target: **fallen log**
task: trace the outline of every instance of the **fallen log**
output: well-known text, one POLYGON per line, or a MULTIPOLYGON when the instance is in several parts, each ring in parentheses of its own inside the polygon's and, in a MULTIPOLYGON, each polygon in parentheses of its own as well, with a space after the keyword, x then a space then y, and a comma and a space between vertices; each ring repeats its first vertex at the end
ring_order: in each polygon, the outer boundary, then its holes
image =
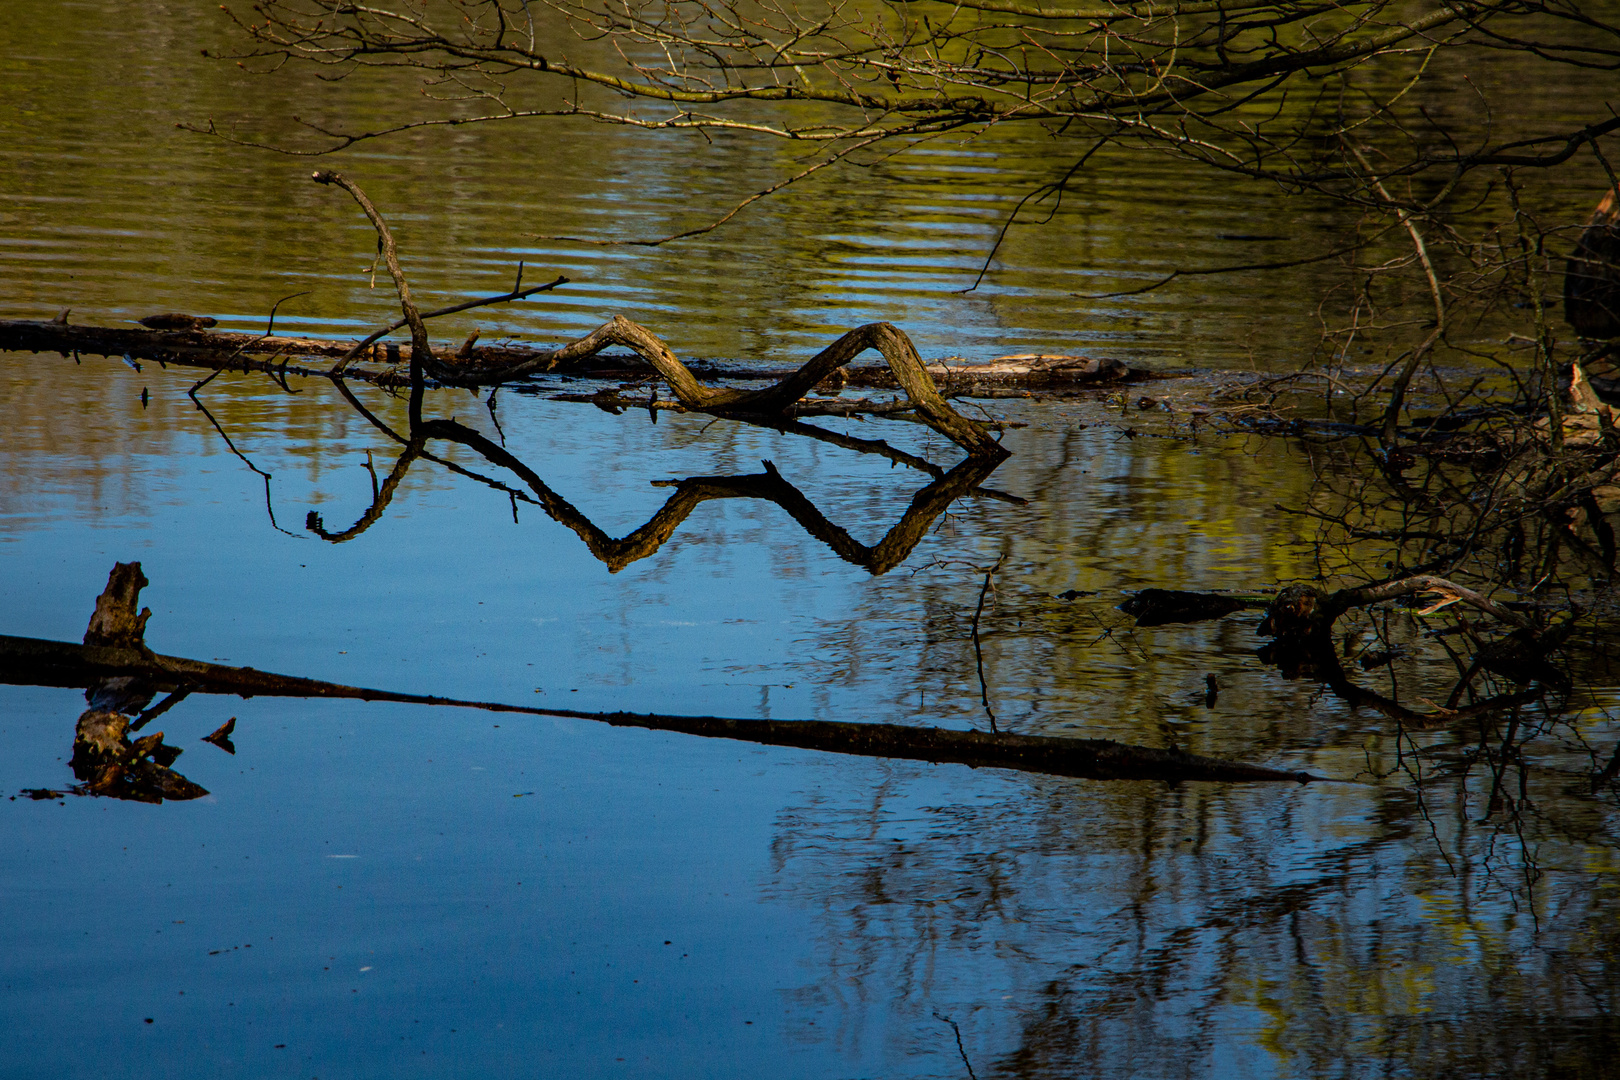
MULTIPOLYGON (((1105 740, 1014 735, 900 725, 801 720, 786 721, 700 716, 588 711, 512 705, 359 687, 157 654, 140 639, 125 636, 113 644, 83 644, 0 635, 0 682, 26 685, 91 686, 126 678, 172 695, 211 694, 364 700, 477 709, 491 712, 588 720, 609 724, 858 756, 946 763, 1100 780, 1312 782, 1324 779, 1311 774, 1105 740)), ((132 614, 144 579, 137 564, 118 564, 98 605, 98 616, 110 599, 129 613, 125 622, 145 622, 132 614)))
MULTIPOLYGON (((314 357, 339 358, 350 350, 352 343, 294 337, 199 330, 161 330, 72 325, 64 322, 29 320, 0 320, 0 351, 57 352, 63 356, 98 355, 224 371, 262 371, 280 374, 326 377, 332 366, 308 363, 314 357)), ((408 378, 391 367, 347 370, 346 377, 394 385, 406 385, 408 378)), ((409 359, 409 346, 390 345, 378 348, 370 359, 392 366, 409 359)))
MULTIPOLYGON (((354 341, 196 329, 170 330, 77 325, 57 321, 0 319, 0 351, 119 357, 214 370, 262 371, 282 375, 328 377, 335 364, 320 364, 317 359, 339 360, 354 350, 354 341)), ((969 397, 978 389, 1022 389, 1052 393, 1077 392, 1153 376, 1115 360, 1020 355, 976 363, 955 357, 925 362, 923 366, 942 391, 969 397)), ((342 373, 345 378, 391 386, 405 386, 413 347, 407 342, 379 341, 367 347, 342 373)), ((452 361, 474 370, 525 369, 538 372, 558 350, 519 344, 481 345, 457 351, 452 361)), ((656 378, 657 370, 638 354, 599 354, 572 359, 567 366, 550 373, 596 381, 656 378)), ((790 372, 787 367, 693 361, 685 366, 703 380, 730 382, 777 380, 790 372)), ((844 385, 864 389, 901 389, 900 382, 887 364, 866 364, 843 367, 844 385)), ((446 350, 436 350, 436 358, 442 365, 446 350)))

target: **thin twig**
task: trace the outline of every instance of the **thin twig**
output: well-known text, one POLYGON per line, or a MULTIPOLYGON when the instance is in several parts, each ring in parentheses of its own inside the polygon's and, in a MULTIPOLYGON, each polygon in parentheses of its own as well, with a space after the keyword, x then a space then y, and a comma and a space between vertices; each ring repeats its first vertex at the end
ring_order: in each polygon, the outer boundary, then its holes
MULTIPOLYGON (((421 314, 422 321, 494 304, 520 300, 541 292, 549 291, 571 281, 566 276, 560 275, 552 281, 545 284, 524 289, 520 288, 523 265, 520 261, 518 273, 518 283, 511 291, 494 296, 469 301, 421 314)), ((375 342, 406 325, 407 320, 402 318, 374 332, 359 342, 337 362, 331 371, 331 375, 341 375, 348 364, 375 342)))
POLYGON ((981 699, 993 734, 999 734, 997 721, 989 702, 987 684, 985 676, 980 633, 980 621, 987 594, 994 574, 1006 557, 1003 554, 986 574, 979 596, 972 622, 972 640, 975 652, 978 677, 981 688, 981 699))
POLYGON ((299 534, 290 531, 280 526, 275 519, 271 491, 271 482, 272 474, 259 468, 244 454, 235 445, 218 421, 195 395, 195 390, 210 380, 203 380, 188 393, 197 408, 202 411, 233 453, 254 472, 262 477, 264 481, 267 513, 273 527, 289 536, 300 538, 299 534))
POLYGON ((268 319, 266 330, 263 337, 267 338, 273 335, 274 321, 279 308, 284 303, 289 300, 310 294, 310 289, 289 295, 277 300, 273 306, 268 319))
POLYGON ((935 1011, 933 1015, 937 1019, 949 1025, 953 1030, 960 1055, 968 1072, 970 1080, 978 1080, 966 1052, 961 1033, 958 1024, 951 1018, 935 1011))

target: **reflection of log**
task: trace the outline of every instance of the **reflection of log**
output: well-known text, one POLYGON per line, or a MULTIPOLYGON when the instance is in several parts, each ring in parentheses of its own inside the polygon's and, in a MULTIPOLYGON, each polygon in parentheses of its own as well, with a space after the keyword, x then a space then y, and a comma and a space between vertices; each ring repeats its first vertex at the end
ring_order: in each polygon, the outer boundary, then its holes
POLYGON ((1604 197, 1589 220, 1566 264, 1564 293, 1566 319, 1582 337, 1596 339, 1620 338, 1620 190, 1611 190, 1604 197))
MULTIPOLYGON (((757 477, 735 478, 712 478, 724 481, 746 480, 749 488, 739 494, 767 499, 782 507, 802 527, 847 561, 866 568, 875 575, 880 575, 900 564, 918 544, 936 519, 957 499, 972 492, 995 468, 995 464, 969 458, 962 462, 949 473, 918 491, 899 522, 874 547, 868 547, 853 539, 845 530, 826 519, 808 498, 780 476, 772 463, 765 460, 766 474, 757 477)), ((682 486, 693 481, 674 481, 682 486)))
POLYGON ((86 645, 0 635, 0 682, 28 685, 80 686, 139 681, 151 692, 162 688, 181 692, 380 701, 474 708, 494 712, 591 720, 610 724, 861 756, 955 763, 1092 779, 1117 779, 1305 782, 1320 779, 1309 774, 1109 741, 1006 735, 897 725, 812 721, 785 721, 535 708, 369 689, 155 654, 142 646, 86 645))
POLYGON ((810 533, 846 560, 881 575, 896 566, 915 548, 935 519, 956 499, 972 491, 995 470, 997 462, 971 457, 918 492, 902 518, 876 546, 868 548, 828 521, 800 491, 781 477, 769 461, 764 474, 727 477, 699 477, 663 482, 677 487, 675 493, 648 523, 622 539, 612 538, 595 526, 584 514, 552 490, 520 460, 479 433, 452 421, 431 421, 423 425, 424 434, 460 442, 521 477, 549 515, 578 534, 596 557, 615 572, 656 552, 699 504, 716 498, 758 498, 777 503, 810 533))
POLYGON ((412 463, 423 454, 426 439, 439 438, 469 446, 492 463, 518 474, 547 515, 579 535, 591 552, 614 573, 657 552, 698 506, 713 499, 754 498, 776 503, 813 536, 829 546, 841 558, 881 575, 901 563, 923 538, 930 526, 956 499, 972 493, 996 469, 998 462, 971 456, 918 491, 900 521, 874 547, 866 547, 830 521, 767 460, 764 473, 735 476, 709 476, 654 482, 677 489, 648 522, 621 539, 607 534, 517 457, 477 432, 453 421, 434 420, 423 423, 358 522, 339 532, 328 531, 320 514, 311 511, 305 525, 323 539, 342 543, 362 533, 380 518, 412 463))
POLYGON ((1125 744, 1107 740, 1056 738, 902 726, 821 721, 783 721, 617 714, 573 714, 619 726, 632 726, 853 755, 961 764, 1098 780, 1221 781, 1290 781, 1304 783, 1323 779, 1305 772, 1275 769, 1169 750, 1125 744))

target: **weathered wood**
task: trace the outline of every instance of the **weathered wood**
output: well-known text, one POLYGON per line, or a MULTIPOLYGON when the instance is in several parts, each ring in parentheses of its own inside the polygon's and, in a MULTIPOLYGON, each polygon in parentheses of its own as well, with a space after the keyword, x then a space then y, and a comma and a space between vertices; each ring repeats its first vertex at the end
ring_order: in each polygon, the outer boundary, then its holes
MULTIPOLYGON (((354 349, 354 341, 216 331, 166 331, 67 324, 43 320, 0 320, 0 351, 121 356, 216 370, 255 370, 325 378, 334 366, 309 363, 312 358, 340 359, 354 349)), ((969 395, 981 390, 1025 390, 1044 393, 1064 393, 1157 377, 1119 362, 1067 357, 1031 358, 1018 356, 977 363, 954 359, 923 362, 925 370, 942 391, 969 395)), ((407 379, 395 366, 408 364, 413 353, 410 343, 378 341, 360 353, 341 374, 354 380, 402 386, 407 379)), ((551 373, 583 378, 617 380, 657 375, 657 369, 638 354, 577 354, 551 373)), ((530 372, 541 371, 555 350, 528 346, 480 344, 453 359, 468 370, 527 367, 530 372)), ((741 363, 693 362, 684 365, 694 377, 712 381, 752 381, 784 378, 784 367, 741 363)), ((850 364, 842 369, 848 387, 866 389, 900 389, 900 382, 887 364, 850 364)))
MULTIPOLYGON (((260 371, 305 376, 326 377, 332 367, 293 362, 294 358, 341 357, 353 343, 286 336, 204 331, 169 331, 76 325, 36 320, 0 320, 0 351, 118 356, 216 370, 260 371)), ((391 368, 361 369, 350 367, 346 377, 400 387, 406 378, 391 368)), ((410 346, 379 346, 370 360, 390 365, 409 360, 410 346)))
POLYGON ((152 614, 148 608, 137 611, 139 593, 149 582, 144 576, 138 563, 118 563, 111 572, 107 586, 98 599, 83 640, 86 645, 141 648, 146 623, 152 614))
MULTIPOLYGON (((183 751, 165 744, 162 731, 132 741, 129 734, 184 695, 181 690, 176 697, 138 717, 156 693, 154 682, 135 670, 105 670, 72 684, 85 686, 89 707, 76 721, 70 766, 83 785, 79 793, 146 802, 195 799, 209 792, 169 768, 183 751)), ((116 563, 97 602, 81 648, 113 651, 142 658, 150 657, 142 635, 151 610, 137 610, 140 591, 148 583, 138 563, 116 563)))

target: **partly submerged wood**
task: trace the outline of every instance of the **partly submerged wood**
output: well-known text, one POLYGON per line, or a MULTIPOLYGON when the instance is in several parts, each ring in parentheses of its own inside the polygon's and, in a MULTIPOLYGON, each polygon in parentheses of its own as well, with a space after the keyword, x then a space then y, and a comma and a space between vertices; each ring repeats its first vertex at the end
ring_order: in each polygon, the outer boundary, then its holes
POLYGON ((156 654, 144 648, 88 645, 0 635, 0 683, 83 687, 119 677, 143 680, 159 691, 311 698, 338 698, 474 708, 486 711, 590 720, 609 724, 860 756, 948 763, 1099 780, 1311 782, 1324 779, 1305 772, 1276 769, 1181 752, 1099 740, 1000 734, 898 725, 796 720, 788 721, 537 708, 370 689, 156 654))
MULTIPOLYGON (((352 349, 352 343, 287 336, 187 330, 163 330, 72 325, 56 321, 0 320, 0 350, 111 356, 219 370, 253 370, 310 376, 326 376, 333 365, 309 362, 314 358, 331 358, 334 362, 352 349)), ((389 367, 350 366, 343 374, 350 379, 404 385, 408 378, 389 367)), ((409 360, 411 347, 380 343, 365 359, 390 365, 409 360)))
MULTIPOLYGON (((355 345, 349 341, 191 329, 169 330, 72 325, 56 321, 0 320, 0 350, 111 356, 219 370, 261 370, 279 375, 326 376, 355 345)), ((1023 389, 1048 392, 1085 389, 1152 377, 1119 361, 1070 356, 1024 354, 976 364, 956 357, 924 362, 924 368, 942 391, 969 395, 976 389, 1023 389)), ((607 379, 655 376, 655 367, 640 355, 569 355, 565 366, 546 366, 561 351, 511 344, 438 349, 434 361, 447 367, 465 366, 470 374, 503 368, 607 379)), ((409 381, 399 365, 410 363, 411 344, 379 341, 343 370, 343 377, 398 386, 409 381)), ((702 378, 738 381, 782 378, 785 369, 693 361, 686 366, 702 378)), ((858 388, 901 389, 901 383, 887 363, 846 366, 842 371, 845 385, 858 388)))

